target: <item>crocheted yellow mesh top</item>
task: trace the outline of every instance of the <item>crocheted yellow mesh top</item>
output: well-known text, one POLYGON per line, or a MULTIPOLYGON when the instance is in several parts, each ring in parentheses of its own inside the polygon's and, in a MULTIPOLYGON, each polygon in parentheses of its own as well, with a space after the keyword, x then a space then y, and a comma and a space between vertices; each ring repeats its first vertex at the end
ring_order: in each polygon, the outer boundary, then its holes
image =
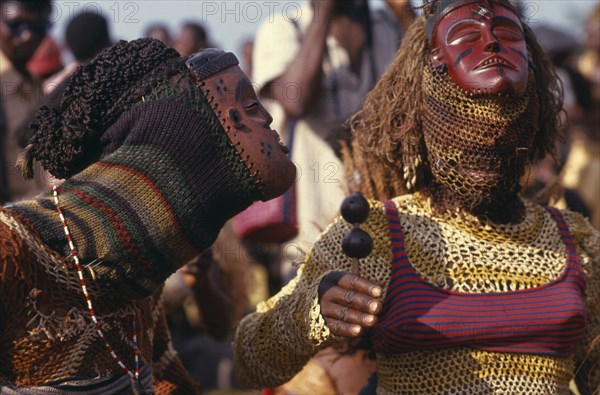
MULTIPOLYGON (((463 213, 454 213, 442 217, 434 215, 427 203, 414 194, 393 199, 399 210, 408 256, 416 271, 429 282, 441 288, 468 293, 503 292, 540 286, 557 278, 566 266, 565 249, 555 221, 543 207, 526 202, 526 219, 518 225, 499 225, 480 221, 463 213)), ((586 274, 588 320, 586 333, 573 358, 565 358, 489 352, 464 347, 394 354, 377 354, 378 394, 516 394, 545 394, 568 393, 569 382, 577 373, 578 383, 583 389, 600 387, 600 349, 591 347, 592 340, 600 334, 600 233, 579 215, 566 211, 564 215, 577 246, 577 251, 586 274)), ((257 312, 246 317, 239 325, 234 343, 234 366, 241 381, 251 387, 273 387, 288 381, 319 350, 340 340, 330 334, 319 311, 317 289, 321 279, 332 270, 350 271, 352 261, 341 251, 341 240, 352 226, 339 218, 321 235, 293 280, 276 295, 258 306, 257 312)), ((385 293, 390 276, 391 254, 388 225, 382 203, 371 201, 371 212, 367 221, 360 226, 371 235, 374 241, 374 252, 360 262, 360 275, 382 285, 385 293)))

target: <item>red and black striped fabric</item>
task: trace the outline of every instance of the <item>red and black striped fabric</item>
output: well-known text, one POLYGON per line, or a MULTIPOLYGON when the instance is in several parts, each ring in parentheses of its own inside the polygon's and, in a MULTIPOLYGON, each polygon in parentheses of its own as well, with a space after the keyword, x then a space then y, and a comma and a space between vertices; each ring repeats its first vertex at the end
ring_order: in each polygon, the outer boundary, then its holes
POLYGON ((566 249, 566 267, 558 278, 544 285, 528 289, 505 292, 479 293, 465 293, 442 289, 429 283, 418 274, 411 264, 405 250, 403 233, 397 209, 393 202, 389 201, 385 203, 391 239, 393 258, 391 275, 382 313, 372 333, 372 339, 375 350, 384 353, 399 353, 419 350, 466 346, 493 352, 509 352, 564 357, 572 354, 577 341, 584 333, 586 314, 584 297, 585 289, 585 278, 569 228, 560 212, 552 208, 547 208, 556 222, 566 249))

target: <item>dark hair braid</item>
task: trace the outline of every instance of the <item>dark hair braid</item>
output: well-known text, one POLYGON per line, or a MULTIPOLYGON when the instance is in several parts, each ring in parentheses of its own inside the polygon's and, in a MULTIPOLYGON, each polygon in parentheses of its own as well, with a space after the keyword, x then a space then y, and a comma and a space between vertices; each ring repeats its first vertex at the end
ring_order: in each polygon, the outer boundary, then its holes
POLYGON ((120 41, 111 47, 104 49, 92 62, 78 68, 71 78, 66 88, 59 108, 41 107, 31 127, 33 134, 20 162, 20 166, 26 178, 33 176, 31 163, 34 158, 41 163, 44 169, 57 178, 66 178, 78 173, 90 164, 99 159, 102 152, 101 136, 117 119, 123 113, 160 82, 182 73, 184 65, 183 60, 175 50, 168 48, 158 40, 146 38, 129 42, 120 41))

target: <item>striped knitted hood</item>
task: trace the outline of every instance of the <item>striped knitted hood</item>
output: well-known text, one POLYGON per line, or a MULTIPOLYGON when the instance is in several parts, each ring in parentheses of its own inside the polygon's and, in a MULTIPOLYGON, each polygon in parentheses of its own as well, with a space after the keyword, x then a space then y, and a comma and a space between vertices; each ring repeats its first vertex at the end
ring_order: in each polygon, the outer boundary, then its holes
MULTIPOLYGON (((135 295, 148 295, 163 279, 214 241, 224 222, 260 197, 260 191, 238 155, 229 143, 221 125, 199 90, 194 87, 172 95, 166 94, 164 85, 155 96, 151 95, 125 113, 102 135, 103 157, 61 185, 59 192, 61 205, 83 264, 94 262, 97 281, 108 281, 135 295)), ((33 200, 17 203, 7 207, 31 225, 50 247, 61 254, 68 255, 68 246, 51 194, 44 194, 33 200)))

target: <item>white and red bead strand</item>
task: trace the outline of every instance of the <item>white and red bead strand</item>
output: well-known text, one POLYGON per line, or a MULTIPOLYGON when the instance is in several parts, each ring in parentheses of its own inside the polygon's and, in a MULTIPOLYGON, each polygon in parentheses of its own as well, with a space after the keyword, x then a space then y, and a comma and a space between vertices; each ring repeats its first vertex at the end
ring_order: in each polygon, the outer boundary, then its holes
POLYGON ((135 365, 135 369, 133 373, 125 366, 121 359, 117 356, 102 330, 101 324, 98 321, 88 292, 83 274, 83 269, 80 263, 66 220, 60 207, 59 200, 58 187, 54 185, 53 190, 54 201, 67 238, 70 250, 76 266, 82 290, 86 300, 89 312, 94 323, 96 331, 104 343, 106 349, 121 368, 135 381, 139 379, 139 352, 137 338, 137 331, 135 315, 132 320, 132 330, 133 346, 135 365))

